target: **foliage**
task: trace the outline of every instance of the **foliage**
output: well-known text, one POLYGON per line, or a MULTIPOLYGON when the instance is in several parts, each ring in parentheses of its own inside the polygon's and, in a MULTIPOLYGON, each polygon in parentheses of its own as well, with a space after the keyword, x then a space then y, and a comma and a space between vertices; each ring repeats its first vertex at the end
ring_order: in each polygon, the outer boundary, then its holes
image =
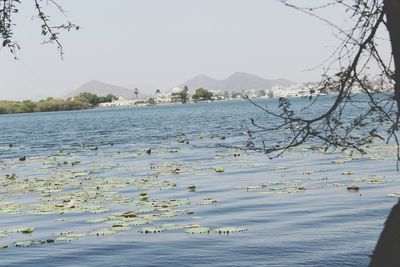
POLYGON ((242 98, 246 96, 243 92, 231 92, 231 97, 234 98, 242 98))
POLYGON ((90 105, 87 103, 75 100, 67 100, 49 98, 45 100, 41 100, 37 102, 33 102, 29 100, 21 101, 22 102, 16 101, 0 101, 0 114, 22 113, 37 112, 56 111, 73 110, 77 110, 90 108, 90 105))
POLYGON ((264 90, 259 90, 256 92, 256 96, 258 97, 262 97, 266 96, 266 91, 264 90))
POLYGON ((188 97, 188 92, 189 90, 187 86, 185 86, 184 89, 179 92, 179 95, 183 104, 186 103, 187 103, 188 97))
MULTIPOLYGON (((251 139, 249 143, 251 148, 263 150, 269 157, 277 157, 289 149, 302 145, 308 142, 317 143, 324 146, 326 150, 331 149, 354 150, 364 154, 364 147, 378 138, 387 142, 394 141, 399 146, 397 134, 400 111, 400 27, 400 7, 397 1, 391 0, 378 1, 374 0, 352 1, 333 0, 327 1, 325 5, 314 7, 301 7, 292 4, 285 0, 281 0, 285 5, 313 16, 332 26, 341 42, 339 46, 327 61, 321 81, 311 92, 335 92, 336 96, 327 108, 322 114, 312 115, 312 107, 320 99, 311 95, 309 105, 302 108, 294 107, 288 98, 280 98, 277 107, 269 106, 262 106, 252 102, 264 112, 268 120, 277 122, 267 125, 251 120, 255 129, 249 132, 251 139), (340 27, 319 15, 319 11, 332 6, 342 8, 347 16, 345 25, 349 28, 340 27), (380 52, 381 44, 387 40, 378 35, 383 31, 389 32, 392 49, 392 58, 386 59, 380 52), (364 94, 362 98, 355 93, 356 88, 364 94), (381 93, 383 87, 391 88, 389 92, 381 93), (379 71, 378 75, 371 73, 376 67, 379 71), (264 140, 276 140, 267 144, 264 140)), ((396 157, 400 160, 399 148, 396 157)))
MULTIPOLYGON (((41 34, 44 38, 43 43, 55 43, 59 51, 61 58, 63 55, 63 47, 59 40, 60 31, 64 30, 69 31, 75 29, 77 31, 80 27, 69 21, 67 21, 60 25, 52 25, 50 22, 50 17, 46 13, 47 8, 55 7, 64 17, 67 17, 65 12, 60 4, 58 4, 56 0, 44 1, 46 0, 33 0, 36 13, 35 17, 41 24, 41 34)), ((14 29, 16 25, 14 19, 14 15, 19 12, 19 5, 23 2, 20 0, 0 0, 0 45, 9 49, 10 52, 15 55, 17 50, 21 48, 14 39, 14 29)))
POLYGON ((71 98, 66 100, 62 99, 56 99, 51 97, 35 102, 30 100, 18 101, 6 101, 4 100, 0 101, 0 114, 24 113, 37 112, 60 111, 75 110, 88 109, 96 106, 100 103, 107 102, 117 99, 116 97, 110 94, 106 96, 98 96, 94 94, 88 93, 85 92, 76 97, 71 98))
POLYGON ((103 103, 111 102, 118 99, 117 97, 111 94, 109 94, 106 96, 99 96, 95 94, 87 92, 82 92, 84 93, 80 93, 79 96, 73 98, 76 100, 90 104, 93 107, 97 106, 98 104, 103 103))
POLYGON ((223 95, 224 99, 229 99, 230 97, 230 93, 228 91, 224 91, 223 95))
POLYGON ((209 91, 203 88, 198 88, 195 93, 192 97, 196 102, 199 101, 204 101, 211 100, 213 96, 213 94, 209 91))

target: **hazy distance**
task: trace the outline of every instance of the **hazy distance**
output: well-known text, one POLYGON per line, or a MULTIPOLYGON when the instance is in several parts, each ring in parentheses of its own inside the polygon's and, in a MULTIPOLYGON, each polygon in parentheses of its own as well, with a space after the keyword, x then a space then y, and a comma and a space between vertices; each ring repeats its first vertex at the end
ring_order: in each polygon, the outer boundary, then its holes
MULTIPOLYGON (((20 7, 20 13, 15 16, 16 25, 15 36, 21 47, 16 61, 5 49, 0 50, 0 99, 36 99, 49 96, 62 97, 90 80, 98 80, 126 87, 142 83, 166 91, 190 78, 201 74, 222 79, 235 72, 247 72, 269 79, 277 79, 282 78, 300 82, 320 79, 321 70, 311 71, 303 71, 319 64, 330 55, 338 41, 334 36, 330 27, 314 18, 284 6, 279 2, 271 0, 190 0, 122 0, 113 2, 96 0, 70 0, 61 2, 70 19, 81 26, 80 31, 61 34, 61 41, 64 47, 64 60, 60 59, 55 45, 41 45, 43 39, 40 35, 40 26, 34 16, 33 3, 23 3, 20 7)), ((55 23, 63 17, 50 8, 51 20, 55 23)), ((334 9, 329 11, 329 16, 341 18, 342 14, 334 9)))

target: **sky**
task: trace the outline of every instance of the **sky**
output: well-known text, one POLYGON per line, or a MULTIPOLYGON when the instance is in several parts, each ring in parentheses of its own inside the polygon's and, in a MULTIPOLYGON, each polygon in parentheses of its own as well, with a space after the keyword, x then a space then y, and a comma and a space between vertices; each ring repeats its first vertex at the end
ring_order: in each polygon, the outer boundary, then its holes
MULTIPOLYGON (((269 79, 284 78, 299 82, 318 80, 322 71, 305 71, 324 61, 334 49, 338 42, 329 26, 305 14, 287 7, 275 0, 116 0, 112 1, 100 0, 70 0, 59 1, 67 12, 68 19, 80 26, 80 30, 63 33, 60 37, 64 50, 64 60, 60 58, 56 46, 49 44, 42 44, 43 38, 40 34, 40 25, 35 16, 33 1, 23 1, 15 18, 15 38, 22 48, 17 53, 18 61, 5 49, 0 50, 0 99, 18 100, 43 98, 48 96, 62 97, 90 80, 98 80, 122 86, 129 86, 133 84, 147 84, 165 91, 201 73, 217 79, 223 79, 235 72, 247 72, 269 79)), ((56 23, 65 18, 49 7, 52 22, 56 23)), ((330 10, 330 15, 340 17, 341 13, 330 10)))

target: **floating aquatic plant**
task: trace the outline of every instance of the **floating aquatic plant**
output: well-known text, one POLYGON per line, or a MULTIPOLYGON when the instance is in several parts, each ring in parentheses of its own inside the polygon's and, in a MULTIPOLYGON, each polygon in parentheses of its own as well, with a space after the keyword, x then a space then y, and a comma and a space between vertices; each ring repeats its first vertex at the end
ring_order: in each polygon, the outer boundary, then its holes
POLYGON ((190 227, 192 228, 187 228, 185 231, 185 233, 190 234, 206 234, 210 233, 210 228, 206 227, 190 227))
POLYGON ((198 204, 203 205, 209 205, 217 203, 217 200, 210 198, 206 198, 204 199, 198 204))
POLYGON ((360 187, 355 185, 349 185, 351 186, 347 186, 347 190, 353 192, 358 192, 360 189, 360 187))
POLYGON ((226 172, 224 171, 226 170, 222 167, 218 167, 214 168, 215 172, 220 173, 226 172))
POLYGON ((214 230, 215 233, 222 234, 227 234, 243 232, 248 230, 248 228, 244 227, 228 226, 230 227, 223 227, 215 229, 214 230))
POLYGON ((160 233, 166 231, 166 228, 162 227, 144 227, 139 230, 139 232, 145 234, 160 233))
POLYGON ((346 172, 342 172, 341 174, 346 175, 351 175, 355 173, 351 171, 344 171, 346 172))

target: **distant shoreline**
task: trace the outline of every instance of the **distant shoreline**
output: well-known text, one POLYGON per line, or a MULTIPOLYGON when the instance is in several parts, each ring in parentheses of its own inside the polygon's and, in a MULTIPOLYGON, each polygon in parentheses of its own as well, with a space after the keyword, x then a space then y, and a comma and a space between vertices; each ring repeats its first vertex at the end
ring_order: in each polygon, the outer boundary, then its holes
MULTIPOLYGON (((102 106, 98 105, 94 106, 88 105, 87 103, 82 105, 78 100, 79 104, 75 105, 66 106, 66 108, 46 109, 40 110, 20 110, 13 112, 2 112, 2 106, 4 103, 21 105, 23 103, 27 104, 32 103, 36 103, 29 100, 21 101, 14 101, 0 100, 0 115, 26 114, 33 113, 43 113, 47 112, 68 111, 93 110, 102 110, 120 108, 139 108, 157 106, 165 106, 188 105, 196 104, 213 103, 218 103, 231 102, 251 100, 253 101, 262 100, 267 100, 278 99, 278 97, 269 98, 267 97, 260 97, 256 98, 241 98, 218 100, 212 100, 193 102, 195 101, 190 101, 186 103, 176 102, 163 102, 151 104, 146 101, 142 99, 138 100, 138 104, 127 104, 129 105, 120 104, 112 105, 112 103, 119 103, 117 102, 107 102, 108 106, 102 106)), ((52 99, 49 101, 54 101, 62 103, 74 102, 75 100, 52 99)), ((288 96, 289 99, 293 98, 295 99, 304 97, 306 96, 288 96)), ((333 96, 336 94, 329 94, 325 96, 333 96)), ((326 95, 320 95, 317 97, 321 97, 326 95)))
POLYGON ((97 106, 102 103, 107 102, 111 102, 119 98, 110 94, 106 96, 99 96, 90 93, 84 92, 77 96, 67 99, 58 99, 50 97, 36 102, 30 100, 18 101, 14 101, 0 100, 0 114, 12 114, 27 113, 48 112, 61 111, 80 110, 91 109, 97 106))
MULTIPOLYGON (((28 114, 35 113, 63 112, 70 111, 95 110, 102 110, 120 108, 141 108, 145 107, 164 106, 190 105, 194 104, 215 103, 243 101, 247 99, 231 99, 229 100, 222 100, 208 101, 190 102, 184 103, 186 104, 180 103, 159 103, 150 105, 128 105, 126 106, 122 105, 118 106, 110 106, 102 107, 98 106, 94 107, 89 106, 84 108, 79 108, 51 110, 24 111, 3 113, 1 111, 1 106, 0 109, 0 116, 3 115, 28 114)), ((0 104, 3 102, 19 102, 17 101, 8 101, 0 100, 0 104)))

